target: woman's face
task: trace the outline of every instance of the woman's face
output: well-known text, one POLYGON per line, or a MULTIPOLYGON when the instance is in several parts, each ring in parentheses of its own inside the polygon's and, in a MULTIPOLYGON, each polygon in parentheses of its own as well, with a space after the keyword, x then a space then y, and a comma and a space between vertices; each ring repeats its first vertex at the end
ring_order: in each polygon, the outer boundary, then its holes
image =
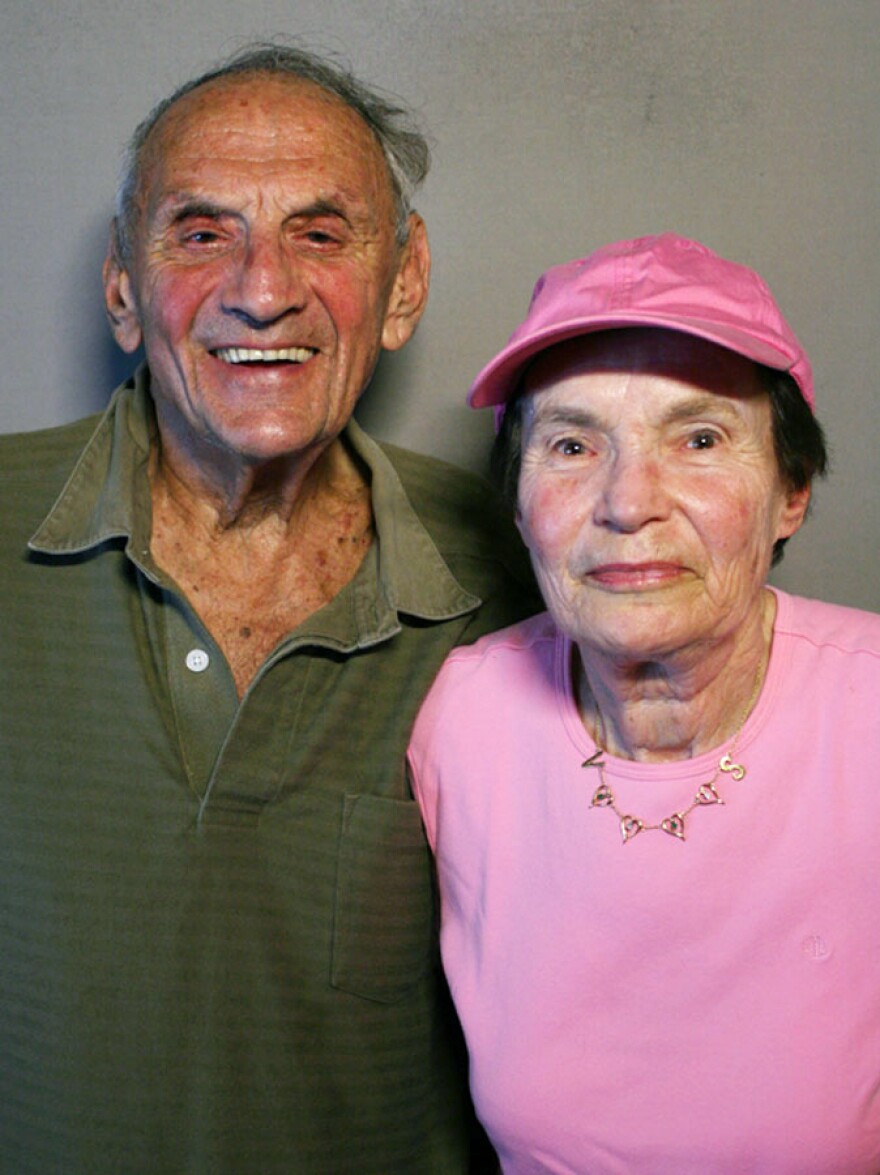
POLYGON ((527 374, 523 416, 523 454, 519 487, 518 522, 548 607, 559 626, 587 652, 594 650, 622 660, 652 660, 703 644, 723 641, 757 615, 775 541, 793 534, 803 520, 810 491, 791 492, 782 483, 773 447, 770 403, 753 363, 711 343, 673 331, 642 328, 603 332, 565 342, 540 355, 527 374))

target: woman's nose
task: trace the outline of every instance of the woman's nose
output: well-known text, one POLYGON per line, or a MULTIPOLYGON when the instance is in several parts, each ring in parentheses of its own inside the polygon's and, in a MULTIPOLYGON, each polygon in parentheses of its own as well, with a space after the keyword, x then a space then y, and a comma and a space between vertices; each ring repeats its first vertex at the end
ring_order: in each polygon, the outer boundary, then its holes
POLYGON ((656 455, 637 450, 617 452, 608 465, 596 509, 596 523, 624 532, 633 532, 650 522, 663 518, 668 510, 668 494, 664 484, 662 463, 656 455))

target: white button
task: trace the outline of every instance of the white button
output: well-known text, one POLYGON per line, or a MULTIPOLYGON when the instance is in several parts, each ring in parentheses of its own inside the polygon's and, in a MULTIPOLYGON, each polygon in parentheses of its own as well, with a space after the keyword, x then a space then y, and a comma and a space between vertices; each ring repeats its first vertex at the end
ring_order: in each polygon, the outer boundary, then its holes
POLYGON ((185 662, 188 669, 195 673, 200 673, 207 669, 209 664, 209 656, 203 649, 192 649, 187 653, 185 662))

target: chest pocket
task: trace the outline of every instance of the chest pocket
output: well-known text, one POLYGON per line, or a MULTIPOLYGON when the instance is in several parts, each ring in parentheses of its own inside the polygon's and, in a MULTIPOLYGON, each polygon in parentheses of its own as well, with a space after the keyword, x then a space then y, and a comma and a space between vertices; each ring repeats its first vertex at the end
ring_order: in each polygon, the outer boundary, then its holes
POLYGON ((339 851, 335 898, 331 980, 332 986, 362 997, 386 1003, 398 1002, 421 980, 432 966, 436 930, 430 854, 424 835, 418 805, 413 801, 395 800, 369 795, 345 796, 342 834, 339 851))

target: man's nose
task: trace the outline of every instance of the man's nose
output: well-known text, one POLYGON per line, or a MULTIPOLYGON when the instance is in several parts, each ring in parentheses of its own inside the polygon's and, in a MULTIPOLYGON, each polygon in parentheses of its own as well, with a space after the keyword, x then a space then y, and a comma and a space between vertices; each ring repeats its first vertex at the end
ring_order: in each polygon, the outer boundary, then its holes
POLYGON ((668 514, 669 497, 661 461, 657 455, 635 448, 618 451, 608 463, 602 488, 597 503, 597 523, 622 532, 633 532, 650 522, 660 520, 668 514))
POLYGON ((300 266, 283 240, 266 235, 251 237, 241 255, 223 297, 224 310, 257 329, 270 325, 286 315, 301 310, 307 298, 307 286, 300 266))

